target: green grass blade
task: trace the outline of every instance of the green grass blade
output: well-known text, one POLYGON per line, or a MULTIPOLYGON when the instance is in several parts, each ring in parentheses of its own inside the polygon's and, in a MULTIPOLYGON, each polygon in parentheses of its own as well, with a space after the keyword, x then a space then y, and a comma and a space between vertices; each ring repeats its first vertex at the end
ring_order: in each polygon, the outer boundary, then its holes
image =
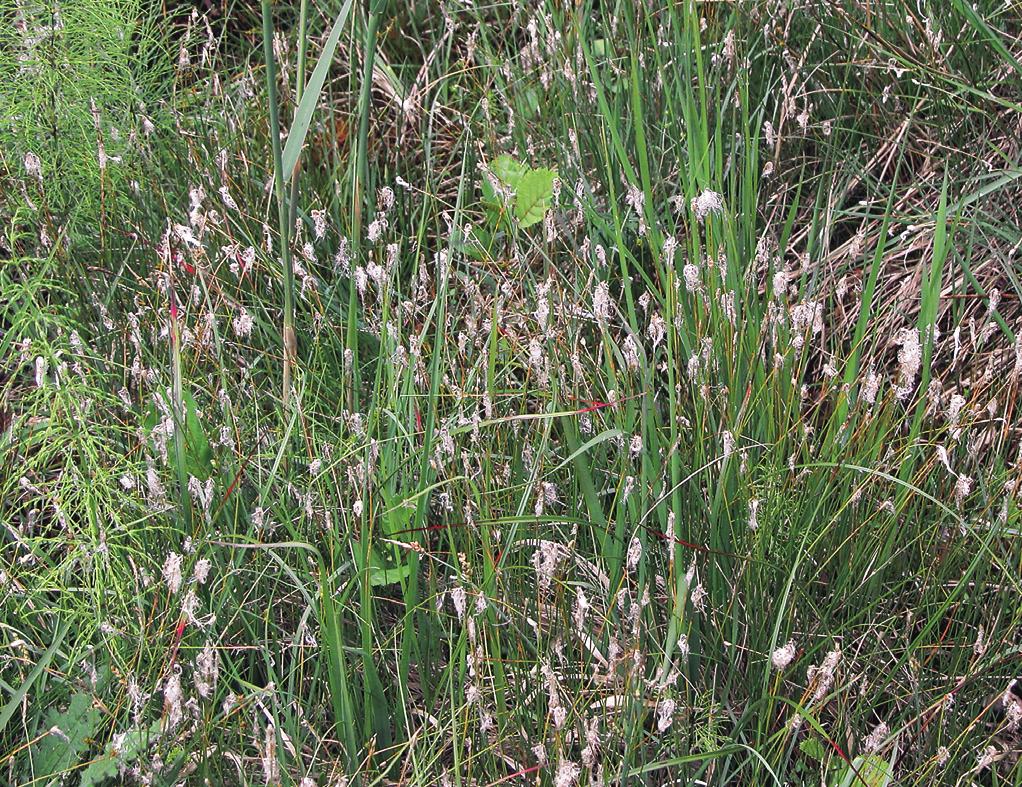
POLYGON ((282 155, 282 163, 285 182, 292 178, 308 133, 312 118, 321 95, 322 89, 331 65, 335 51, 351 10, 352 0, 345 0, 335 20, 325 44, 302 95, 289 131, 282 155))

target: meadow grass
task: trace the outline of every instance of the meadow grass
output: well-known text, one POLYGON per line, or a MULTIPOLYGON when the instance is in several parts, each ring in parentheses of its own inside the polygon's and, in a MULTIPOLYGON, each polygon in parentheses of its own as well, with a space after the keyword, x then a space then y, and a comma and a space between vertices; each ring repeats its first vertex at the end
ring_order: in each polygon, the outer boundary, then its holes
POLYGON ((16 87, 0 102, 0 169, 5 179, 0 268, 0 781, 15 784, 575 785, 1020 784, 1019 432, 1022 89, 1022 10, 1015 2, 595 2, 237 2, 205 17, 177 3, 0 1, 0 76, 16 87), (38 73, 51 97, 45 114, 25 90, 38 73))

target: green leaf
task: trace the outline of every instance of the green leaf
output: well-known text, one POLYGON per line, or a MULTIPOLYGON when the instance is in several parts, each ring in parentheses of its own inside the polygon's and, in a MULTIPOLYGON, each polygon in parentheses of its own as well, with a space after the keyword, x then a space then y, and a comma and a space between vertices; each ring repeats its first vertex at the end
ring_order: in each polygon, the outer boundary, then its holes
POLYGON ((528 166, 519 162, 509 155, 500 155, 490 163, 489 168, 495 177, 504 185, 517 192, 519 184, 529 171, 528 166))
MULTIPOLYGON (((193 396, 188 390, 184 390, 182 396, 185 411, 184 424, 185 448, 184 473, 205 481, 212 474, 212 450, 199 417, 197 404, 193 396)), ((150 409, 145 422, 146 431, 151 432, 161 420, 161 410, 154 404, 150 409)), ((167 396, 163 396, 169 410, 173 413, 173 404, 167 396)), ((176 458, 171 451, 169 461, 176 464, 176 458)))
MULTIPOLYGON (((460 247, 461 251, 473 259, 478 260, 486 260, 493 241, 493 237, 491 231, 484 227, 474 226, 466 242, 462 243, 460 247)), ((491 224, 496 225, 496 220, 491 218, 491 224)))
POLYGON ((491 209, 498 204, 498 200, 496 192, 489 178, 484 177, 481 182, 482 200, 484 204, 491 209))
POLYGON ((840 787, 851 787, 856 784, 862 787, 886 787, 893 779, 893 765, 876 755, 855 758, 851 766, 845 770, 838 783, 840 787))
POLYGON ((91 697, 87 694, 77 693, 72 696, 68 709, 59 713, 54 708, 48 713, 46 723, 51 732, 41 739, 35 747, 33 758, 34 779, 50 777, 60 774, 79 762, 83 753, 89 748, 89 740, 94 733, 100 719, 100 714, 92 705, 91 697))
POLYGON ((117 778, 122 767, 131 763, 148 748, 149 744, 160 734, 161 724, 160 720, 155 720, 147 728, 131 727, 116 744, 112 742, 107 745, 104 755, 91 762, 82 773, 80 787, 95 787, 110 779, 117 778))
POLYGON ((542 221, 551 203, 553 195, 553 183, 557 173, 553 170, 541 168, 530 170, 521 178, 516 190, 515 215, 521 228, 526 228, 542 221))
POLYGON ((116 758, 112 756, 105 755, 94 761, 83 771, 80 783, 80 787, 94 787, 102 784, 108 780, 116 779, 119 774, 119 769, 116 758))
POLYGON ((395 564, 390 564, 384 559, 380 557, 374 548, 370 556, 369 577, 372 586, 384 586, 397 584, 409 576, 411 569, 410 563, 404 562, 399 562, 395 564))
POLYGON ((191 393, 186 390, 183 395, 185 414, 186 444, 188 448, 188 458, 194 462, 194 466, 190 468, 191 473, 203 480, 209 477, 212 469, 212 453, 210 445, 198 416, 198 410, 197 405, 191 393))
POLYGON ((310 78, 303 92, 290 129, 282 155, 284 179, 286 183, 290 180, 298 161, 301 150, 307 135, 313 113, 319 101, 321 91, 343 28, 352 5, 352 0, 347 0, 340 10, 310 78))
POLYGON ((815 761, 822 762, 826 755, 826 751, 821 741, 815 737, 807 737, 801 741, 799 748, 801 752, 815 761))
POLYGON ((370 577, 370 582, 372 586, 384 586, 398 584, 410 575, 411 567, 409 563, 401 563, 394 567, 390 568, 383 568, 371 566, 369 571, 370 577))
MULTIPOLYGON (((513 214, 519 227, 526 228, 542 221, 553 199, 553 182, 557 174, 554 170, 543 168, 532 169, 507 154, 496 157, 489 165, 489 169, 499 184, 513 193, 513 214)), ((483 201, 491 227, 498 227, 505 218, 505 203, 488 178, 483 178, 481 186, 483 201)))

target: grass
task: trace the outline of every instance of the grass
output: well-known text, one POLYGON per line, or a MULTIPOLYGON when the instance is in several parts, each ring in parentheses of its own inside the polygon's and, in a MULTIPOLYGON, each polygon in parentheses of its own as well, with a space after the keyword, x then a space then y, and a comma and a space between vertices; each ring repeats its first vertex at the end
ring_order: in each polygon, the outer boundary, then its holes
POLYGON ((1020 14, 1010 3, 907 3, 457 3, 238 3, 210 19, 137 4, 87 0, 124 68, 88 56, 81 38, 53 35, 53 5, 27 13, 0 3, 23 43, 49 18, 47 85, 68 96, 61 58, 104 89, 96 127, 88 101, 65 102, 48 138, 12 96, 0 126, 5 193, 0 264, 0 765, 10 784, 592 784, 1019 784, 1019 609, 1019 213, 1020 14), (55 151, 73 150, 88 166, 65 168, 55 151))

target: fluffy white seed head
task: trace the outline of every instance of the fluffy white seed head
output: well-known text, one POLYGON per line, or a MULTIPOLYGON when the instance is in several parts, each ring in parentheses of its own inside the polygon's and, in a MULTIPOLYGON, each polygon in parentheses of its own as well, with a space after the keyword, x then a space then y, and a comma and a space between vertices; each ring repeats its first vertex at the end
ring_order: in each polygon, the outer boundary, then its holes
POLYGON ((794 659, 796 654, 796 648, 793 641, 789 641, 788 643, 774 650, 771 656, 771 663, 776 670, 782 671, 788 667, 794 659))
POLYGON ((608 283, 602 281, 597 283, 594 291, 593 300, 593 314, 598 323, 602 326, 606 326, 610 313, 611 302, 608 283))
POLYGON ((162 570, 162 574, 167 587, 172 594, 176 594, 180 589, 182 585, 182 556, 175 552, 170 552, 166 558, 162 570))
POLYGON ((691 200, 691 207, 696 216, 699 221, 703 221, 709 215, 722 212, 724 205, 722 195, 709 189, 705 189, 701 194, 691 200))

